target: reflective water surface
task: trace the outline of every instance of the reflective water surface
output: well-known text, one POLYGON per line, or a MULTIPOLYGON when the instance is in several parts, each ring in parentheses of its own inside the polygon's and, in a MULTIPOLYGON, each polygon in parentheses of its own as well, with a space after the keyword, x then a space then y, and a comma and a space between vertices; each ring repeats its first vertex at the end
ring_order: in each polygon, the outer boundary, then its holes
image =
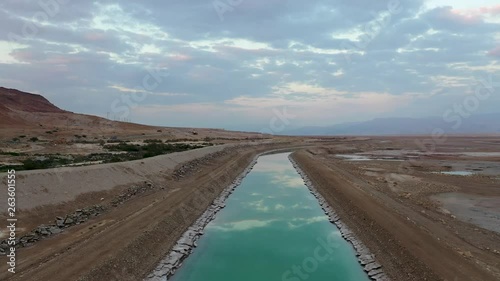
POLYGON ((467 171, 442 171, 444 172, 440 172, 438 173, 449 175, 453 175, 464 176, 473 175, 474 173, 475 172, 467 171))
POLYGON ((187 258, 182 266, 171 279, 177 281, 222 281, 227 280, 252 281, 282 280, 286 281, 315 280, 361 281, 369 280, 356 259, 354 251, 349 243, 343 240, 337 228, 329 222, 316 200, 307 188, 287 158, 288 154, 261 156, 254 168, 242 183, 228 199, 226 208, 219 212, 215 220, 208 225, 193 254, 187 258))

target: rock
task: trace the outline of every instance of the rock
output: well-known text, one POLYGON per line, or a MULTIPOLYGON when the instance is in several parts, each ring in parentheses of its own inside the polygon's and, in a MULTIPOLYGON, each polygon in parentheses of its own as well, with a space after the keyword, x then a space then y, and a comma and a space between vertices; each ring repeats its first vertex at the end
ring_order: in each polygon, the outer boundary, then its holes
POLYGON ((68 217, 67 217, 64 222, 65 225, 70 225, 74 223, 74 220, 72 218, 68 217))
POLYGON ((369 277, 372 279, 378 281, 390 281, 390 280, 385 273, 381 272, 377 273, 379 274, 373 274, 369 277))
POLYGON ((52 234, 57 234, 63 231, 58 227, 54 226, 51 227, 47 230, 52 234))
POLYGON ((7 244, 0 244, 0 251, 4 250, 5 251, 9 249, 9 245, 7 244))
POLYGON ((380 269, 375 269, 377 270, 372 270, 368 272, 368 276, 370 277, 378 275, 384 272, 380 269))
POLYGON ((41 225, 35 229, 34 232, 39 235, 48 235, 50 234, 47 229, 49 228, 45 225, 41 225))
POLYGON ((363 255, 358 258, 358 261, 359 259, 361 265, 363 265, 363 266, 374 262, 374 257, 375 256, 367 254, 369 255, 363 255))
POLYGON ((364 268, 365 271, 368 272, 378 269, 382 268, 381 267, 381 265, 375 262, 373 262, 371 263, 366 265, 364 268))
POLYGON ((47 236, 51 234, 48 229, 49 228, 40 228, 40 229, 39 233, 44 236, 47 236))
POLYGON ((467 258, 472 258, 473 256, 471 252, 469 251, 464 251, 466 252, 461 252, 462 255, 467 258))

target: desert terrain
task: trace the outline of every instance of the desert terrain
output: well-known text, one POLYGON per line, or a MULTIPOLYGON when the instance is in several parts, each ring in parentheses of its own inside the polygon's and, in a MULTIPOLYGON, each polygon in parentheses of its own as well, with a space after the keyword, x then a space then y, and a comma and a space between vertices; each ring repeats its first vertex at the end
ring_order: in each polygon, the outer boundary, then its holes
POLYGON ((500 265, 500 239, 498 226, 500 222, 500 169, 497 144, 498 137, 454 137, 428 150, 418 150, 418 140, 424 141, 426 137, 395 137, 377 138, 361 141, 345 141, 299 151, 293 156, 298 162, 333 208, 339 210, 339 216, 374 253, 388 275, 395 280, 498 280, 500 265))
MULTIPOLYGON (((429 136, 395 137, 305 137, 277 136, 212 129, 153 127, 106 120, 101 118, 71 113, 57 108, 39 96, 3 89, 0 93, 2 110, 0 148, 3 171, 0 175, 2 186, 7 186, 5 169, 16 168, 18 236, 16 274, 9 273, 5 262, 0 263, 0 280, 143 280, 170 251, 182 234, 193 224, 228 185, 249 166, 258 154, 272 151, 293 151, 292 157, 311 180, 317 189, 359 240, 367 246, 388 277, 393 280, 500 280, 500 136, 450 136, 443 142, 429 142, 429 136), (109 162, 103 160, 116 154, 124 156, 109 162), (103 159, 93 160, 85 157, 102 154, 103 159), (45 166, 29 166, 34 162, 45 166)), ((7 221, 7 196, 5 192, 0 194, 0 220, 7 221)), ((0 228, 1 239, 7 238, 6 228, 0 228)), ((5 239, 0 245, 0 252, 6 252, 5 239)))

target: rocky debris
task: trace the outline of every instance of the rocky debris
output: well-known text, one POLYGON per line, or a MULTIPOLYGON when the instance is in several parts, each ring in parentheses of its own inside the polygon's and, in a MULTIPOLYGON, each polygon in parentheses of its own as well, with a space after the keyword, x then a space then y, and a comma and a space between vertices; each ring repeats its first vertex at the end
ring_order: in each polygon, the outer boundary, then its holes
POLYGON ((175 180, 179 180, 194 173, 198 171, 201 165, 205 164, 213 159, 223 156, 229 153, 229 149, 224 149, 224 150, 212 153, 209 154, 200 158, 195 159, 182 164, 178 168, 174 170, 172 175, 175 180))
MULTIPOLYGON (((27 247, 44 238, 49 236, 61 233, 64 229, 74 225, 77 225, 85 222, 91 218, 99 215, 108 209, 106 206, 100 205, 95 205, 90 207, 79 209, 72 213, 64 217, 59 216, 55 218, 54 224, 48 225, 41 225, 29 233, 21 237, 16 241, 15 246, 17 248, 27 247)), ((135 196, 155 188, 155 186, 150 182, 145 181, 141 186, 133 186, 129 188, 123 193, 111 201, 111 206, 115 207, 125 202, 135 196)), ((9 247, 6 240, 0 241, 0 255, 5 255, 9 247)))
MULTIPOLYGON (((74 225, 80 224, 88 220, 92 217, 97 216, 106 210, 105 206, 100 205, 96 205, 82 209, 79 209, 72 213, 64 217, 55 217, 55 224, 45 225, 41 225, 36 228, 30 232, 16 239, 15 247, 18 248, 27 247, 32 245, 36 242, 44 238, 57 234, 61 233, 64 229, 74 225)), ((0 255, 5 255, 7 251, 10 247, 6 239, 0 242, 0 255)))
MULTIPOLYGON (((29 233, 24 235, 16 241, 15 247, 20 248, 30 246, 43 238, 60 233, 64 229, 74 225, 77 225, 85 222, 91 218, 99 215, 108 209, 106 206, 100 205, 95 205, 93 206, 76 210, 75 212, 64 217, 59 216, 55 218, 55 223, 50 225, 41 225, 29 233)), ((129 188, 123 193, 111 201, 111 206, 115 207, 121 204, 135 196, 155 188, 152 183, 145 181, 143 185, 139 186, 133 186, 129 188)), ((5 255, 9 246, 7 244, 7 240, 0 241, 0 255, 5 255)))
POLYGON ((56 217, 56 226, 60 228, 64 227, 65 224, 64 223, 65 219, 62 217, 56 217))
POLYGON ((289 157, 292 164, 304 181, 305 185, 309 188, 310 192, 316 197, 321 207, 329 219, 329 221, 336 225, 340 232, 343 238, 351 244, 355 250, 358 261, 371 280, 379 281, 388 281, 390 280, 386 274, 382 271, 382 266, 375 261, 375 256, 371 254, 368 248, 364 246, 362 242, 358 240, 345 224, 342 223, 339 217, 324 198, 314 187, 312 182, 293 159, 289 157))
POLYGON ((225 201, 229 195, 233 192, 236 187, 240 185, 243 179, 251 170, 256 163, 257 155, 252 163, 220 194, 209 207, 181 237, 171 251, 159 264, 155 269, 145 280, 148 281, 155 281, 166 280, 171 277, 182 264, 183 260, 189 256, 197 245, 196 244, 203 232, 204 229, 209 222, 213 220, 218 212, 225 207, 225 201))
POLYGON ((121 194, 111 201, 111 205, 114 207, 118 206, 118 205, 122 204, 130 199, 135 196, 146 192, 150 190, 153 190, 155 187, 152 183, 145 181, 143 185, 139 186, 133 186, 128 188, 125 192, 121 194))

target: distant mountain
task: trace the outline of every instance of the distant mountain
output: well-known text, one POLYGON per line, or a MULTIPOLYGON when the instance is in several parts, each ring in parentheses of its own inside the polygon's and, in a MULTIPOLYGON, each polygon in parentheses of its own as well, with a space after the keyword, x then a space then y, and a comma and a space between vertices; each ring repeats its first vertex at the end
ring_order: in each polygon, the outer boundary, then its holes
POLYGON ((457 124, 455 120, 452 122, 447 122, 441 118, 437 117, 421 118, 377 118, 366 122, 346 123, 330 126, 321 127, 317 126, 305 127, 288 131, 282 133, 288 135, 412 135, 431 134, 435 128, 439 128, 443 130, 448 134, 500 134, 500 112, 493 114, 473 114, 468 118, 461 118, 462 122, 457 128, 453 128, 457 124))

